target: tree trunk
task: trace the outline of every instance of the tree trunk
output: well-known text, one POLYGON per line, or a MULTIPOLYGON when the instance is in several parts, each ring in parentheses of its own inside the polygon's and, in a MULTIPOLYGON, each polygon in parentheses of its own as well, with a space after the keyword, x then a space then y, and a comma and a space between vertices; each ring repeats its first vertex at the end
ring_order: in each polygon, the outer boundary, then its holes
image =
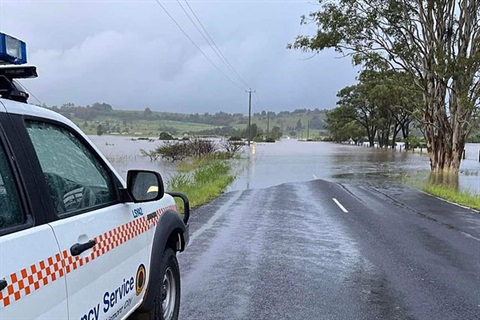
MULTIPOLYGON (((425 135, 427 142, 427 149, 429 153, 431 171, 436 172, 449 171, 457 174, 461 162, 457 160, 458 146, 459 130, 462 126, 451 126, 446 110, 446 105, 445 98, 447 95, 447 86, 445 81, 430 73, 427 77, 427 89, 424 95, 425 108, 424 113, 425 131, 425 135), (457 145, 454 150, 454 139, 457 145)), ((449 102, 450 117, 453 118, 452 122, 455 123, 457 119, 455 119, 456 115, 455 109, 452 110, 452 98, 449 102)))
POLYGON ((410 123, 408 122, 406 126, 403 126, 402 124, 402 132, 403 138, 405 142, 405 149, 408 150, 409 150, 409 127, 410 123))
POLYGON ((371 129, 367 127, 367 134, 369 142, 369 145, 370 147, 374 147, 374 141, 376 133, 376 129, 375 131, 373 128, 371 129))
POLYGON ((382 138, 383 132, 382 135, 381 135, 380 131, 377 131, 377 137, 378 143, 380 148, 383 148, 383 136, 382 138))
POLYGON ((433 185, 440 185, 456 191, 458 191, 459 187, 459 176, 457 173, 444 171, 439 171, 441 172, 431 172, 429 176, 429 183, 433 185))
POLYGON ((401 127, 398 122, 396 122, 393 129, 393 133, 392 137, 391 146, 392 149, 395 149, 396 145, 396 138, 401 128, 401 127))

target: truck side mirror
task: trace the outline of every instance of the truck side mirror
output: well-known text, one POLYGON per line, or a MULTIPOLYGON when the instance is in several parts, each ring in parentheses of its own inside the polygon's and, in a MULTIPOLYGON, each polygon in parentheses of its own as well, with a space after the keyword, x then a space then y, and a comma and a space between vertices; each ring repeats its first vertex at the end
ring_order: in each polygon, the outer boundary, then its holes
POLYGON ((127 191, 128 193, 135 203, 153 201, 161 199, 164 195, 164 186, 163 181, 161 175, 157 172, 153 171, 139 170, 129 170, 127 174, 127 191))

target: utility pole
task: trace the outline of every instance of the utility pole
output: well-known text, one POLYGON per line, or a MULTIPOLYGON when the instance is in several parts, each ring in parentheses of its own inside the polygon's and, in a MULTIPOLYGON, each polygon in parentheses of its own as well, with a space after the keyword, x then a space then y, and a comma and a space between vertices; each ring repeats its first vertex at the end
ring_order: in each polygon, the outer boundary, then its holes
POLYGON ((269 112, 267 112, 267 138, 269 134, 269 112))
POLYGON ((248 146, 250 146, 251 130, 251 96, 252 92, 255 93, 255 90, 252 90, 251 88, 247 91, 245 92, 249 93, 249 110, 248 127, 248 146))
POLYGON ((311 120, 307 119, 307 142, 309 138, 309 121, 311 120))

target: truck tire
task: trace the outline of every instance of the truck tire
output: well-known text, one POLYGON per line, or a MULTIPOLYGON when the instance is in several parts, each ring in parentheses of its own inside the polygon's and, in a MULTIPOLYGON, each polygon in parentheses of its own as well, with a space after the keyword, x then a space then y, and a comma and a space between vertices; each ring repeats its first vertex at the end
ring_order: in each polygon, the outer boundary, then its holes
POLYGON ((162 275, 163 283, 159 286, 155 295, 154 307, 147 313, 137 315, 131 318, 141 320, 178 320, 180 301, 180 275, 178 261, 175 252, 170 248, 165 249, 161 263, 160 270, 153 270, 150 272, 160 272, 162 275))

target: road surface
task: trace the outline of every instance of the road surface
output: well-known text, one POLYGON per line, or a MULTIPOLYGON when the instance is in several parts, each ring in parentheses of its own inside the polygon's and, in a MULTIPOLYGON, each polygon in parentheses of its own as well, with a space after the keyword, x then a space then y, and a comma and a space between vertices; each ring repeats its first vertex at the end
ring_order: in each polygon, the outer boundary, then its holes
POLYGON ((182 278, 182 297, 180 319, 463 319, 480 319, 480 216, 478 212, 456 206, 406 187, 382 188, 363 183, 340 183, 318 179, 304 182, 286 183, 271 187, 229 192, 210 204, 193 211, 191 222, 191 243, 187 250, 179 256, 182 278))

